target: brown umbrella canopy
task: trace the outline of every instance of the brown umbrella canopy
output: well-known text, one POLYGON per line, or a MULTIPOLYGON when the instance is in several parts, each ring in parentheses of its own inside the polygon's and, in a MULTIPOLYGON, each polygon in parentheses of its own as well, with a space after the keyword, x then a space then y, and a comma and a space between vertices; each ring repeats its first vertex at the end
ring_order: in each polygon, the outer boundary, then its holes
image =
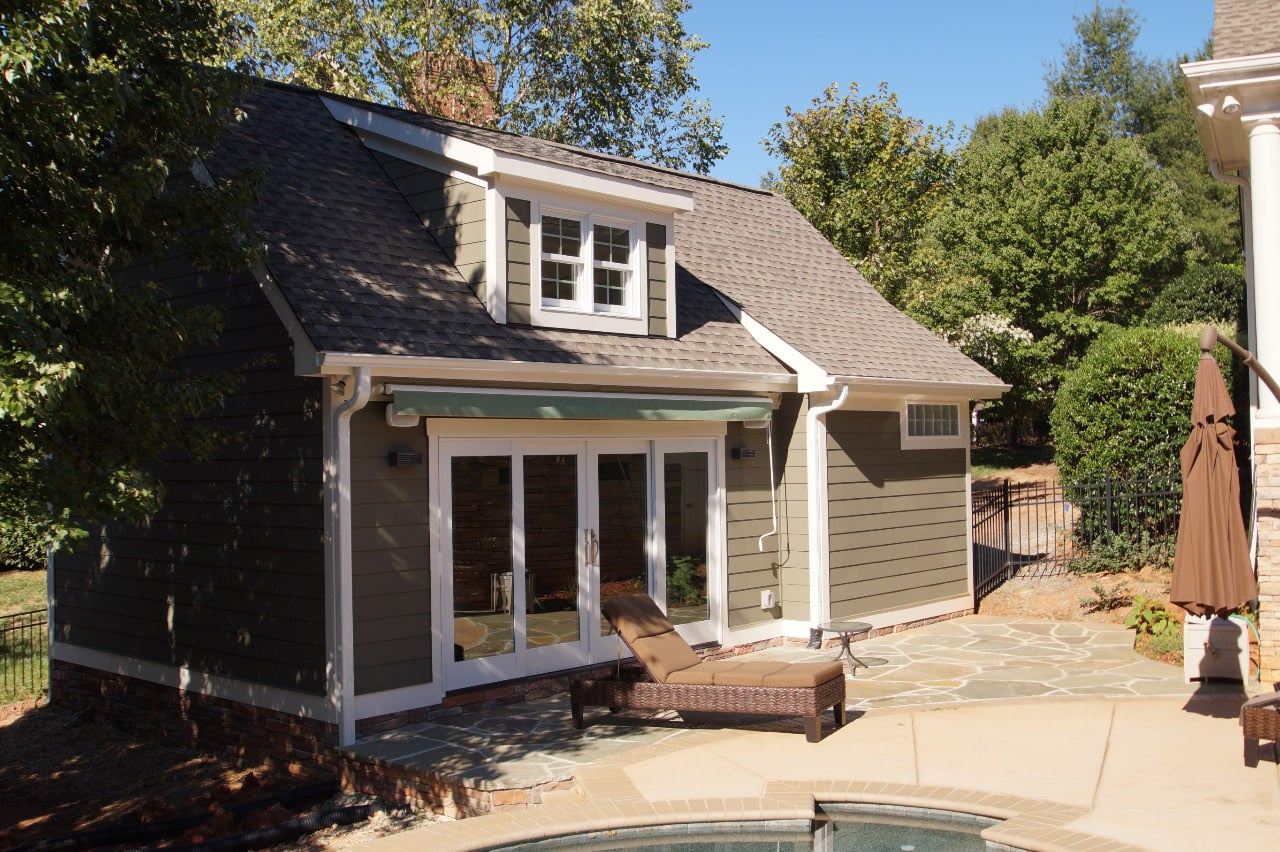
POLYGON ((1192 412, 1193 429, 1180 454, 1184 490, 1170 600, 1197 615, 1214 615, 1234 608, 1258 596, 1240 509, 1240 487, 1233 445, 1235 430, 1222 420, 1236 413, 1217 363, 1211 355, 1204 354, 1198 364, 1192 412))

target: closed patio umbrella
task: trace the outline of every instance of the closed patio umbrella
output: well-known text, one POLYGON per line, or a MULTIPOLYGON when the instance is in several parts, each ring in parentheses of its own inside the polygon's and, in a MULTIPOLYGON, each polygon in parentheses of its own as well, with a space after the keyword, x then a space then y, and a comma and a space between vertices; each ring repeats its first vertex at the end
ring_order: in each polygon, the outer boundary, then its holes
POLYGON ((1184 489, 1170 599, 1193 614, 1207 617, 1222 614, 1258 596, 1240 506, 1239 477, 1233 447, 1235 430, 1222 420, 1236 413, 1216 360, 1206 352, 1199 359, 1192 410, 1193 429, 1180 454, 1184 489))

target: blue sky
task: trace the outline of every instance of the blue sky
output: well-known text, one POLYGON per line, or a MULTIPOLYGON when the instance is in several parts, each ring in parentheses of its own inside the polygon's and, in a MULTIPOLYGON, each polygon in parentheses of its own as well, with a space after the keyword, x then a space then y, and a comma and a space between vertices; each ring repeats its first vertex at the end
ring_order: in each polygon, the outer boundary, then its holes
MULTIPOLYGON (((694 70, 715 114, 722 116, 730 154, 711 171, 715 177, 753 185, 778 163, 764 153, 759 144, 772 124, 785 118, 785 107, 802 110, 833 81, 843 89, 854 80, 867 95, 885 80, 906 114, 940 126, 951 120, 959 128, 1006 106, 1030 107, 1042 100, 1044 63, 1061 58, 1063 45, 1073 38, 1074 17, 1091 11, 1094 0, 795 0, 695 0, 685 20, 687 29, 711 44, 696 55, 694 70)), ((1195 51, 1212 32, 1213 0, 1128 0, 1143 26, 1137 47, 1151 58, 1172 58, 1195 51)))

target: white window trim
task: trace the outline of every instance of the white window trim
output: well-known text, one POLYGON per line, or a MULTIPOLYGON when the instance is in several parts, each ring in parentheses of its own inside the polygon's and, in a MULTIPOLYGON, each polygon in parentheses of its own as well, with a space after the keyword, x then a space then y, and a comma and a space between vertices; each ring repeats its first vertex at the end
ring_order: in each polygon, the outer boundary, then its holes
POLYGON ((908 450, 967 448, 970 440, 970 427, 967 401, 919 399, 904 400, 899 410, 901 449, 908 450), (914 436, 909 434, 909 408, 914 405, 936 405, 951 406, 956 409, 958 434, 949 436, 914 436))
POLYGON ((642 275, 641 259, 647 254, 641 218, 622 215, 617 211, 579 203, 567 205, 536 201, 531 203, 530 241, 531 245, 531 316, 533 325, 550 327, 637 334, 647 334, 647 276, 642 275), (603 306, 594 302, 594 270, 598 265, 594 257, 594 228, 598 224, 624 229, 630 234, 630 262, 624 265, 604 264, 604 268, 623 268, 628 274, 627 304, 621 307, 603 306), (544 254, 542 250, 542 221, 547 216, 578 220, 582 227, 581 249, 578 258, 544 254), (544 260, 572 263, 579 272, 574 301, 548 300, 542 296, 542 264, 544 260))
MULTIPOLYGON (((532 326, 539 327, 647 336, 649 331, 646 222, 652 220, 664 224, 670 229, 673 224, 667 217, 651 215, 642 210, 603 203, 569 195, 541 192, 530 198, 530 317, 532 326), (579 264, 581 281, 574 304, 550 304, 542 298, 542 221, 544 214, 579 219, 584 223, 581 257, 572 261, 579 264), (594 245, 592 227, 596 222, 627 229, 631 235, 631 260, 625 267, 629 274, 628 304, 624 309, 599 307, 594 301, 594 245)), ((620 268, 606 263, 604 268, 620 268)))

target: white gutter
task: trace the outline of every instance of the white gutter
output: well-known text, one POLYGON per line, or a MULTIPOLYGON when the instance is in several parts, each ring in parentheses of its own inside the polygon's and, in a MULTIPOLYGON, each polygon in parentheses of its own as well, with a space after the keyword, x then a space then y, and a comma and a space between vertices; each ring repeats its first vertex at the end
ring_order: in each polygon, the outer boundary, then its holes
POLYGON ((842 407, 849 399, 850 385, 842 384, 836 399, 827 405, 811 406, 806 415, 806 439, 808 486, 808 520, 810 591, 810 627, 830 620, 830 559, 827 457, 825 415, 842 407))
POLYGON ((353 370, 348 379, 335 384, 333 389, 342 395, 339 402, 329 397, 330 416, 325 457, 326 527, 328 546, 326 554, 326 634, 328 645, 327 687, 329 702, 339 730, 339 745, 345 747, 355 743, 355 730, 353 586, 351 498, 351 417, 368 403, 372 392, 371 371, 364 366, 353 370))
POLYGON ((571 364, 349 353, 318 352, 312 375, 346 376, 355 368, 368 369, 382 376, 409 379, 423 378, 438 381, 476 382, 495 382, 510 386, 511 382, 639 388, 677 388, 726 391, 795 392, 795 376, 783 373, 758 373, 672 368, 571 364))
POLYGON ((913 396, 953 399, 996 399, 1011 389, 1012 385, 1000 383, 983 384, 970 382, 955 382, 935 380, 900 379, 850 376, 833 376, 830 380, 833 385, 839 384, 851 387, 861 396, 893 398, 897 399, 913 396))

